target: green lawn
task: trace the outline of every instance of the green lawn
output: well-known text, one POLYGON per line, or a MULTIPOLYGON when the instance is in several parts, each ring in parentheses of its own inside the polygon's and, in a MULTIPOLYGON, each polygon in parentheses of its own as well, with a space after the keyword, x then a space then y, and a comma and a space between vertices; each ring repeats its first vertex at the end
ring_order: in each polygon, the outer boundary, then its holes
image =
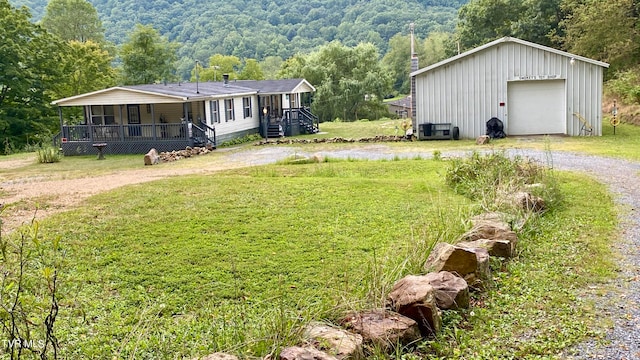
POLYGON ((429 254, 426 250, 439 233, 462 231, 461 222, 471 206, 467 200, 450 192, 439 179, 440 163, 414 160, 389 162, 349 162, 294 166, 273 166, 161 181, 119 190, 94 197, 83 210, 58 216, 46 222, 46 231, 52 234, 61 232, 68 253, 64 292, 73 295, 64 300, 64 313, 60 321, 67 356, 108 358, 119 351, 121 356, 151 357, 203 355, 221 349, 262 356, 271 351, 274 344, 290 342, 300 324, 312 317, 320 319, 334 318, 348 309, 383 305, 385 290, 405 272, 420 270, 420 262, 429 254), (420 258, 401 266, 409 254, 415 255, 421 249, 420 258), (84 322, 78 323, 77 313, 83 313, 84 322), (383 273, 393 279, 375 276, 383 273))

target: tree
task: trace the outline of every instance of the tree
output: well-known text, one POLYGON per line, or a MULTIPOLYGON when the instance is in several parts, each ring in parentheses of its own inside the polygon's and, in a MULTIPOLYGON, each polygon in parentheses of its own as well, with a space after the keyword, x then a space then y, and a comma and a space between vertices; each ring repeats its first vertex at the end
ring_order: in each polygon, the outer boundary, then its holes
POLYGON ((73 40, 69 42, 68 50, 64 55, 61 66, 63 70, 65 81, 62 83, 58 93, 59 97, 68 97, 105 88, 114 85, 116 77, 115 69, 111 65, 113 58, 108 51, 104 49, 98 44, 90 40, 85 42, 73 40))
POLYGON ((43 28, 30 22, 30 15, 26 8, 15 9, 5 0, 0 0, 0 38, 2 42, 0 46, 0 139, 3 143, 0 152, 5 154, 28 143, 49 141, 49 136, 57 127, 57 118, 50 104, 51 98, 62 78, 59 68, 61 61, 60 50, 65 48, 65 44, 49 34, 43 28))
POLYGON ((464 50, 472 48, 505 36, 513 36, 515 23, 524 10, 521 0, 473 0, 460 8, 456 31, 461 48, 464 50))
POLYGON ((278 56, 268 56, 262 60, 260 64, 266 79, 277 79, 277 74, 279 70, 283 63, 283 59, 278 56))
POLYGON ((76 40, 82 42, 90 40, 97 43, 104 43, 104 31, 96 10, 91 3, 86 0, 51 0, 46 7, 46 12, 41 22, 42 26, 50 32, 58 36, 62 39, 66 41, 76 40))
POLYGON ((229 75, 229 79, 238 79, 238 69, 242 63, 238 57, 230 55, 215 54, 209 58, 209 68, 203 69, 200 75, 201 81, 222 81, 222 75, 225 74, 229 75))
POLYGON ((246 59, 245 64, 242 70, 239 75, 239 79, 246 80, 264 80, 265 77, 258 61, 254 59, 246 59))
POLYGON ((410 76, 409 76, 411 68, 411 51, 410 36, 407 35, 398 34, 391 38, 389 42, 388 51, 382 59, 382 63, 385 67, 393 80, 393 89, 397 92, 403 94, 408 94, 410 91, 410 76))
POLYGON ((175 79, 175 68, 177 44, 170 42, 159 34, 153 27, 138 24, 130 35, 127 42, 122 46, 121 53, 123 68, 123 83, 130 85, 139 84, 149 84, 162 81, 171 81, 175 79))
POLYGON ((312 106, 315 112, 321 119, 330 120, 337 118, 348 120, 355 120, 362 117, 377 118, 387 111, 382 103, 382 99, 391 89, 391 78, 381 65, 377 50, 373 44, 367 43, 362 43, 352 48, 343 45, 339 42, 335 41, 321 47, 318 51, 305 56, 298 55, 286 61, 280 73, 280 77, 303 77, 312 83, 317 89, 312 106))
POLYGON ((566 34, 564 38, 564 45, 567 50, 574 53, 611 63, 611 68, 615 70, 628 67, 637 63, 640 56, 640 35, 638 29, 638 3, 633 0, 611 0, 606 2, 600 1, 575 2, 567 1, 564 8, 568 15, 562 24, 566 34))

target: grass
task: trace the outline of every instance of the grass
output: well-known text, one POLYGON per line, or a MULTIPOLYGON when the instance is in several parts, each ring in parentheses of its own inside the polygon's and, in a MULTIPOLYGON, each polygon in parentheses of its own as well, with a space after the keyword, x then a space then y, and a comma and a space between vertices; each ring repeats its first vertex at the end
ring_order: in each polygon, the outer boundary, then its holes
POLYGON ((520 234, 518 257, 501 265, 494 264, 494 283, 487 293, 474 297, 475 306, 468 311, 458 314, 445 314, 446 326, 442 334, 435 340, 418 345, 423 358, 486 359, 518 359, 563 358, 569 355, 571 346, 583 340, 585 336, 599 337, 606 328, 602 314, 596 312, 593 302, 586 297, 587 288, 614 276, 615 267, 609 246, 612 239, 616 237, 614 229, 616 221, 611 199, 603 186, 585 176, 565 173, 556 175, 565 200, 562 206, 537 219, 520 234))
POLYGON ((462 231, 463 213, 469 212, 469 201, 447 190, 437 178, 441 167, 433 161, 406 160, 383 162, 344 162, 245 169, 204 176, 158 181, 152 185, 134 186, 94 197, 84 209, 47 220, 47 232, 62 234, 67 252, 66 294, 75 294, 63 300, 65 312, 60 321, 60 339, 67 344, 65 356, 103 358, 117 354, 122 357, 155 358, 204 355, 219 350, 262 357, 275 351, 274 346, 294 344, 299 326, 311 318, 334 320, 349 309, 383 305, 385 292, 403 273, 418 271, 429 252, 417 247, 427 248, 440 236, 446 236, 444 223, 451 237, 462 231), (409 254, 420 254, 420 260, 409 254))

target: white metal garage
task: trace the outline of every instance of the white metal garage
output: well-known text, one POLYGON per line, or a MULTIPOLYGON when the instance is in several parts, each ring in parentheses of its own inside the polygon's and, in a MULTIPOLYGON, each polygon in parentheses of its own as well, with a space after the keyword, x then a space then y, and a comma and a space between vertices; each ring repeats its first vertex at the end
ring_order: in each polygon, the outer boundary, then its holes
POLYGON ((505 131, 510 135, 562 134, 567 134, 565 115, 566 110, 565 99, 565 80, 539 80, 537 81, 512 81, 507 84, 507 99, 509 120, 505 127, 505 131))
POLYGON ((486 133, 486 122, 494 116, 503 121, 507 135, 565 134, 575 136, 580 135, 582 125, 575 114, 582 116, 593 126, 593 135, 601 135, 602 121, 602 95, 603 73, 608 64, 537 44, 510 37, 505 37, 425 68, 415 71, 411 75, 415 81, 415 106, 414 131, 430 128, 427 124, 450 124, 452 128, 457 126, 461 138, 475 138, 486 133))

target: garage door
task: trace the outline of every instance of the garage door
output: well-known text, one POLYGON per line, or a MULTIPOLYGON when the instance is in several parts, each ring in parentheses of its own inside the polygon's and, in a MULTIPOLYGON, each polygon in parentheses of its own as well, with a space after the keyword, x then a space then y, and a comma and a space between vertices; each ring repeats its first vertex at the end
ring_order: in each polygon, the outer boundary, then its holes
POLYGON ((543 81, 517 81, 508 83, 508 119, 505 129, 508 135, 530 135, 553 134, 566 134, 565 80, 545 80, 543 81))

